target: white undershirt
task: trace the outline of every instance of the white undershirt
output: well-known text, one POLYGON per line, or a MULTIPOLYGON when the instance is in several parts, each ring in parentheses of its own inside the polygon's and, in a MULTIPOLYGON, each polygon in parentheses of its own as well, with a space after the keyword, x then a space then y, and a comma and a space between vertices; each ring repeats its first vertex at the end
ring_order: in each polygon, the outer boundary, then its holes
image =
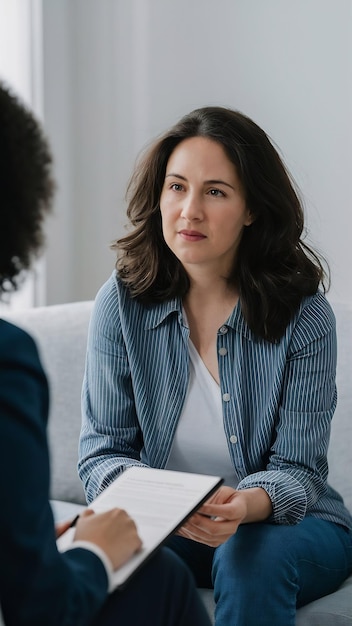
POLYGON ((220 387, 209 372, 191 340, 189 340, 190 368, 190 375, 187 393, 183 409, 179 420, 166 469, 216 475, 224 478, 224 484, 234 487, 238 484, 231 461, 223 427, 222 402, 220 387))

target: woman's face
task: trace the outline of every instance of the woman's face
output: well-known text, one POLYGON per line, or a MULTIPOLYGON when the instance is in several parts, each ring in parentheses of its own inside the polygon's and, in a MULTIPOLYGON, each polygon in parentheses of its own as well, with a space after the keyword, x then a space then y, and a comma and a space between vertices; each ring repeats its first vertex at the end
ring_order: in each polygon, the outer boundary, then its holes
POLYGON ((251 224, 251 216, 247 209, 243 190, 234 165, 227 156, 221 144, 205 137, 193 137, 182 141, 174 150, 167 163, 165 179, 160 199, 163 235, 167 244, 190 275, 202 269, 213 272, 220 276, 227 276, 232 268, 244 227, 251 224))

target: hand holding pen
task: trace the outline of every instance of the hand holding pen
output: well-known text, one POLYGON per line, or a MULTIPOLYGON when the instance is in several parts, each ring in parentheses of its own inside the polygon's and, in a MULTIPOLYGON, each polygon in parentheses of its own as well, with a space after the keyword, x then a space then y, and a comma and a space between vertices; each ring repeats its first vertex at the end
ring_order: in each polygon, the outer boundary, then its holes
POLYGON ((142 544, 141 540, 137 532, 136 524, 128 514, 122 509, 114 508, 110 510, 102 513, 96 513, 91 509, 87 509, 78 515, 73 519, 56 525, 56 533, 57 537, 61 536, 64 532, 71 528, 75 527, 74 541, 87 541, 95 544, 102 549, 110 560, 114 570, 118 568, 132 556, 137 551, 141 548, 142 544))
POLYGON ((81 515, 77 515, 71 520, 60 522, 55 524, 56 536, 56 538, 58 538, 65 532, 70 528, 75 526, 80 516, 81 515))

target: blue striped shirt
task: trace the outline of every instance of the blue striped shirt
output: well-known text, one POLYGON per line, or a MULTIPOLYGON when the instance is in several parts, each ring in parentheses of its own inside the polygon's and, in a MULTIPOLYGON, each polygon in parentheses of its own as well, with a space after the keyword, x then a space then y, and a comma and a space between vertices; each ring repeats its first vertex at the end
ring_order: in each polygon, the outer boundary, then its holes
MULTIPOLYGON (((280 341, 273 344, 255 336, 248 327, 238 304, 217 335, 217 351, 226 347, 226 355, 218 357, 224 428, 235 475, 239 482, 238 489, 262 486, 272 500, 273 512, 271 520, 276 523, 295 524, 308 514, 352 527, 352 520, 339 495, 327 483, 327 453, 331 421, 336 405, 336 332, 334 315, 325 297, 319 292, 304 300, 280 341)), ((82 425, 80 443, 79 473, 85 487, 88 503, 127 466, 139 464, 161 468, 165 467, 187 391, 189 374, 189 332, 182 315, 182 301, 177 299, 147 307, 131 297, 114 272, 98 293, 90 322, 85 373, 82 394, 82 425)), ((209 473, 212 474, 212 461, 209 457, 209 473)))

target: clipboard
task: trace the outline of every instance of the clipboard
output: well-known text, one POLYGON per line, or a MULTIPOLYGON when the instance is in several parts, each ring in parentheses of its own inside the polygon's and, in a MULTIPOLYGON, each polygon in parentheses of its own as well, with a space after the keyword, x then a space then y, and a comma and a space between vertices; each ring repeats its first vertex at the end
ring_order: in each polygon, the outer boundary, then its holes
MULTIPOLYGON (((219 487, 223 481, 222 477, 137 466, 133 466, 128 468, 121 474, 88 506, 96 512, 102 512, 114 507, 125 509, 135 522, 142 542, 142 547, 140 551, 132 556, 126 563, 113 573, 113 589, 124 587, 132 577, 155 552, 219 487)), ((75 529, 70 527, 57 541, 58 551, 63 551, 72 546, 75 529)))

